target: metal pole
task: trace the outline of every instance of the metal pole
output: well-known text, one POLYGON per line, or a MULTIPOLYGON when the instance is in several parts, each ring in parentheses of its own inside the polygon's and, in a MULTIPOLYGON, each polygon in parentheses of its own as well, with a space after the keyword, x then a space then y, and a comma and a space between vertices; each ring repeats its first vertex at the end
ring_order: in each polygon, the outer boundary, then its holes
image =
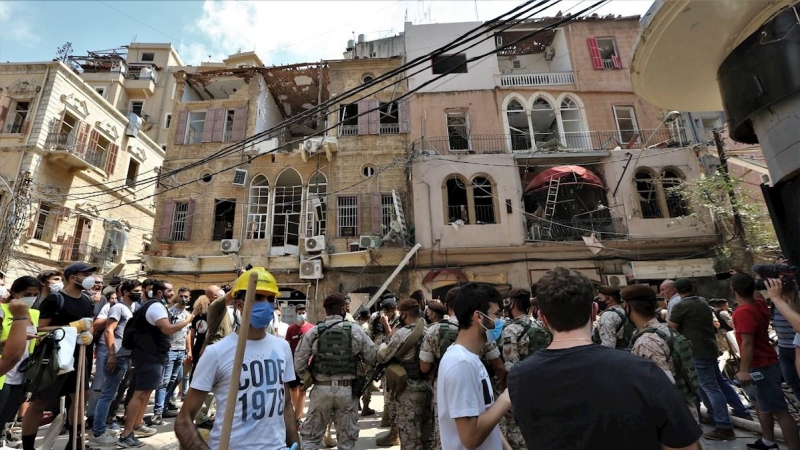
POLYGON ((406 255, 390 276, 387 279, 384 283, 369 301, 365 307, 367 309, 371 308, 372 306, 380 296, 388 287, 388 286, 399 273, 408 263, 417 251, 421 248, 421 244, 417 243, 406 255))

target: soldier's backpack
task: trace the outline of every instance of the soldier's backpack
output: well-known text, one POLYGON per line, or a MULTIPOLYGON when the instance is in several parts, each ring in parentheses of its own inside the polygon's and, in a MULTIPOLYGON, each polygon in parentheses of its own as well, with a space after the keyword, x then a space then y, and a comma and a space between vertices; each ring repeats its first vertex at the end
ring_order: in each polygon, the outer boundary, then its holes
POLYGON ((521 322, 523 330, 517 337, 517 341, 518 343, 523 336, 527 335, 529 341, 528 352, 524 355, 520 350, 520 362, 537 351, 547 348, 552 341, 552 334, 542 326, 538 324, 534 325, 530 320, 525 320, 521 322))
POLYGON ((443 356, 446 351, 453 343, 456 339, 458 335, 458 326, 452 324, 446 321, 444 321, 439 323, 439 331, 440 355, 443 356))
POLYGON ((668 344, 670 352, 666 361, 672 360, 676 371, 674 375, 676 386, 686 400, 692 402, 699 396, 699 384, 697 372, 692 357, 692 343, 682 335, 674 330, 670 329, 667 331, 652 327, 644 329, 633 337, 631 343, 631 347, 635 343, 637 339, 646 333, 655 333, 668 344))
POLYGON ((357 375, 358 358, 352 353, 351 334, 352 324, 348 321, 339 321, 326 326, 324 321, 317 324, 318 353, 314 356, 311 369, 312 373, 328 375, 348 374, 357 375), (343 326, 335 326, 341 323, 343 326))
MULTIPOLYGON (((603 314, 607 314, 612 311, 619 316, 621 320, 615 332, 618 336, 622 329, 622 338, 618 338, 616 342, 616 349, 626 349, 630 347, 631 339, 636 329, 634 324, 629 320, 625 314, 618 309, 613 308, 605 311, 603 314)), ((593 333, 592 340, 594 343, 601 344, 601 340, 599 330, 599 326, 595 326, 593 333)))

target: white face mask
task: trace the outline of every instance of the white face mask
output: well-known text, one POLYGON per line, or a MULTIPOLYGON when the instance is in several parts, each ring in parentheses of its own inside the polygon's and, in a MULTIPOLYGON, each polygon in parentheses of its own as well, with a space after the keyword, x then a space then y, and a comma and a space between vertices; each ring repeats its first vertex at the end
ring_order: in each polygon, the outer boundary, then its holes
POLYGON ((8 293, 8 291, 6 287, 4 286, 0 286, 0 298, 3 298, 7 297, 8 293))
POLYGON ((84 289, 86 290, 90 290, 94 287, 95 281, 94 277, 90 276, 86 276, 83 280, 81 284, 84 289))
POLYGON ((37 298, 36 296, 27 296, 29 297, 24 297, 20 298, 29 308, 32 307, 37 298))
POLYGON ((307 314, 298 314, 297 317, 297 321, 299 322, 303 322, 307 320, 307 314))
POLYGON ((51 284, 50 284, 49 288, 52 294, 53 293, 57 293, 61 291, 64 287, 64 286, 63 282, 59 281, 51 284))
POLYGON ((154 298, 153 297, 153 291, 152 289, 147 291, 147 297, 150 299, 154 298))

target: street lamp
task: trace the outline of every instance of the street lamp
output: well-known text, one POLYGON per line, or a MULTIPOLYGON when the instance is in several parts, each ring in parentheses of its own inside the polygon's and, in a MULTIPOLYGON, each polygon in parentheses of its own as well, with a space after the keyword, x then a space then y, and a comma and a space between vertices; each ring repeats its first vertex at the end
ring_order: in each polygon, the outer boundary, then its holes
POLYGON ((672 110, 667 113, 656 128, 651 133, 647 140, 645 140, 642 146, 642 149, 646 149, 649 143, 655 135, 660 128, 664 125, 673 122, 679 118, 681 114, 679 111, 672 110))

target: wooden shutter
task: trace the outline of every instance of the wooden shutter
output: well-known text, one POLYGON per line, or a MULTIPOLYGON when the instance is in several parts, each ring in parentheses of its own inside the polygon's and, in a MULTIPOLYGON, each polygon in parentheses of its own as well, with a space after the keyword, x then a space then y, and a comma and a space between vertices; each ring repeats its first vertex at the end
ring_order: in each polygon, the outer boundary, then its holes
POLYGON ((170 239, 172 224, 176 206, 175 201, 168 200, 164 202, 164 206, 161 213, 161 220, 159 226, 158 240, 162 241, 170 239))
POLYGON ((21 133, 24 135, 28 133, 30 130, 33 120, 33 116, 32 111, 29 111, 29 114, 23 124, 21 133))
MULTIPOLYGON (((223 140, 225 120, 226 119, 227 111, 225 108, 219 108, 215 110, 215 116, 214 120, 213 129, 212 141, 217 142, 222 142, 223 140)), ((206 113, 209 114, 210 111, 206 113)))
POLYGON ((90 125, 85 122, 80 122, 78 125, 78 130, 76 142, 76 146, 80 147, 86 145, 88 142, 88 137, 90 130, 90 125))
POLYGON ((614 68, 617 69, 621 69, 623 68, 620 57, 616 54, 615 54, 613 55, 612 56, 612 63, 614 68))
POLYGON ((204 126, 203 137, 202 142, 211 142, 213 138, 214 121, 216 116, 217 109, 211 108, 206 111, 204 126))
MULTIPOLYGON (((89 139, 87 151, 94 151, 97 147, 98 142, 100 136, 98 131, 93 129, 92 128, 90 135, 89 134, 89 139)), ((85 152, 84 155, 86 154, 85 152)))
POLYGON ((26 233, 28 239, 32 238, 35 232, 36 224, 38 220, 39 214, 39 203, 31 203, 31 208, 37 212, 33 216, 26 233))
POLYGON ((398 110, 399 132, 402 133, 410 133, 409 105, 407 100, 403 100, 397 104, 398 110))
POLYGON ((191 239, 193 227, 193 223, 195 211, 195 199, 189 199, 185 222, 185 238, 187 241, 191 239))
POLYGON ((178 112, 177 117, 177 123, 174 140, 174 144, 184 144, 185 137, 188 118, 189 113, 188 110, 183 110, 178 112))
POLYGON ((114 173, 117 158, 118 154, 119 146, 111 142, 108 149, 108 154, 105 167, 105 172, 110 175, 114 173))
POLYGON ((382 216, 381 193, 371 193, 371 220, 372 234, 374 235, 383 236, 382 227, 382 216))
POLYGON ((246 124, 246 106, 241 106, 234 108, 234 117, 232 137, 231 140, 234 141, 240 141, 245 138, 246 124))
POLYGON ((368 103, 370 111, 367 115, 368 119, 368 124, 369 134, 377 135, 379 132, 380 117, 379 104, 378 100, 369 100, 368 103))
POLYGON ((8 106, 2 105, 0 105, 0 134, 4 132, 3 129, 8 113, 9 109, 8 106))
POLYGON ((588 45, 590 54, 592 61, 592 65, 595 70, 603 70, 604 67, 596 37, 590 37, 586 40, 588 45))
POLYGON ((369 117, 366 113, 369 109, 370 100, 366 99, 363 99, 357 102, 358 110, 358 135, 364 135, 369 134, 369 117))
POLYGON ((55 132, 60 133, 64 133, 67 131, 64 129, 65 125, 64 120, 66 112, 66 107, 61 113, 57 120, 56 118, 55 128, 55 132))

